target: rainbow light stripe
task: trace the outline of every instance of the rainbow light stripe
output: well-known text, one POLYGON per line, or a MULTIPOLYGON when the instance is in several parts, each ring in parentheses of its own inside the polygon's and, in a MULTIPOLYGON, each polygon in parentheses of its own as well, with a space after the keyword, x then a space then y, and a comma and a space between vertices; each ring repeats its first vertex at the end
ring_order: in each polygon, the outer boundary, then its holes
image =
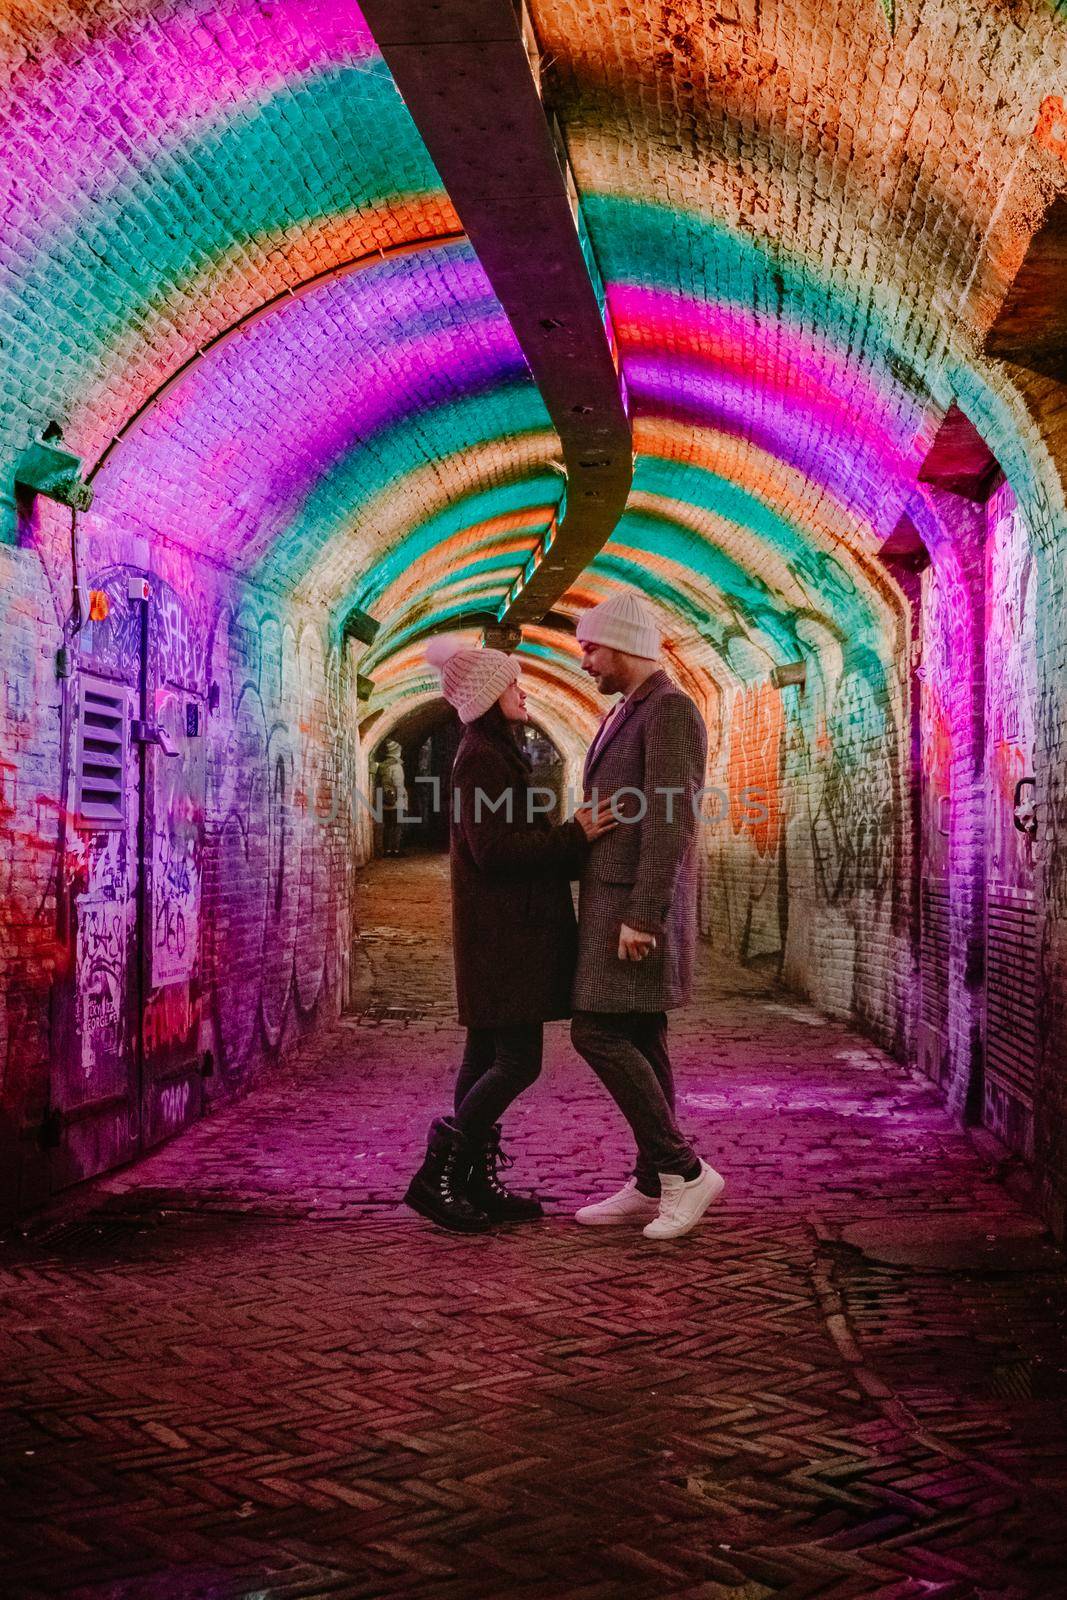
MULTIPOLYGON (((165 546, 192 547, 241 577, 325 607, 336 627, 353 604, 375 612, 383 627, 363 665, 380 686, 374 708, 426 692, 406 663, 428 629, 495 612, 560 505, 557 441, 515 341, 357 7, 349 0, 140 0, 91 31, 74 10, 24 4, 17 26, 38 45, 0 89, 0 125, 36 181, 11 171, 3 195, 8 225, 0 242, 0 335, 18 354, 18 399, 0 421, 6 480, 19 449, 54 415, 89 465, 123 432, 95 479, 100 519, 165 546)), ((542 0, 534 14, 562 69, 584 84, 601 122, 576 114, 571 145, 586 227, 602 274, 634 411, 637 460, 631 503, 611 542, 561 606, 573 614, 620 583, 637 584, 660 608, 669 632, 712 684, 742 682, 825 647, 889 663, 901 601, 875 555, 902 512, 931 521, 913 480, 928 442, 932 397, 951 386, 994 430, 1025 505, 1029 466, 1003 402, 898 288, 829 269, 798 239, 790 249, 728 219, 726 163, 683 203, 655 203, 631 160, 619 108, 656 78, 635 30, 609 43, 596 29, 560 38, 562 0, 542 0)), ((528 629, 525 652, 569 696, 581 687, 566 634, 528 629)), ((874 138, 852 145, 860 165, 879 156, 874 138)), ((765 130, 767 152, 786 146, 773 117, 765 130)), ((650 124, 651 171, 665 159, 650 124)))

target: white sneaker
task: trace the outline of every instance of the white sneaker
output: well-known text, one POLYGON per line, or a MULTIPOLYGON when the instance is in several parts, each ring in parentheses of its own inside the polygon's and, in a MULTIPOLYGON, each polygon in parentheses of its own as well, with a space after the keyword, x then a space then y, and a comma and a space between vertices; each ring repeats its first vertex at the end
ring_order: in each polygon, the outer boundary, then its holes
POLYGON ((599 1202, 582 1207, 575 1213, 575 1221, 582 1225, 601 1226, 645 1222, 655 1218, 659 1214, 660 1204, 659 1198, 647 1196, 638 1190, 635 1178, 631 1178, 621 1190, 599 1202))
POLYGON ((687 1182, 680 1175, 660 1174, 661 1192, 658 1216, 642 1230, 645 1237, 654 1240, 664 1240, 678 1237, 690 1231, 699 1221, 708 1207, 722 1192, 725 1186, 725 1178, 701 1160, 701 1171, 697 1177, 687 1182))

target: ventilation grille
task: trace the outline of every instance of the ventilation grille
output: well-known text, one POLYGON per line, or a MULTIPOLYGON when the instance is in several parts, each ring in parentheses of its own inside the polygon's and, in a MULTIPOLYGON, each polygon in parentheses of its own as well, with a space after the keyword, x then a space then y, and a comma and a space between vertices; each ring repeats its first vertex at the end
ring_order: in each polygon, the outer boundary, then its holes
POLYGON ((1037 960, 1036 911, 1031 893, 993 890, 989 894, 986 929, 986 1076, 1029 1107, 1032 1103, 1038 1038, 1037 1025, 1037 960))
POLYGON ((924 881, 922 887, 921 992, 921 1014, 923 1022, 940 1032, 946 1028, 948 1019, 950 936, 950 893, 947 885, 924 881))
POLYGON ((127 747, 127 695, 125 689, 91 677, 83 677, 80 684, 75 809, 79 821, 96 829, 122 828, 125 821, 124 779, 127 747))

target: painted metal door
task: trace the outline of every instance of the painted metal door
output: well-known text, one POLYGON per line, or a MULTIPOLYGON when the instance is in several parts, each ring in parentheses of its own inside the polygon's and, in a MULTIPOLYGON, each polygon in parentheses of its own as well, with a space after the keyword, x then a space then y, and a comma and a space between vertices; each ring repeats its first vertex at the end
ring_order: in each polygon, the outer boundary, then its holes
POLYGON ((1007 483, 989 499, 986 556, 987 632, 986 668, 985 765, 989 798, 986 865, 986 916, 983 1121, 1004 1140, 1028 1156, 1032 1154, 1033 1083, 1037 1050, 1037 953, 1034 854, 1035 819, 1033 809, 1037 689, 1035 572, 1027 531, 1007 483))
POLYGON ((94 581, 94 617, 73 638, 69 658, 75 669, 65 684, 64 731, 66 782, 61 880, 57 886, 58 958, 54 998, 50 1101, 44 1125, 52 1188, 59 1188, 132 1159, 140 1144, 139 1045, 139 838, 144 759, 133 734, 140 711, 145 659, 144 607, 128 599, 125 574, 117 570, 94 581))
POLYGON ((52 1188, 59 1188, 125 1163, 200 1114, 203 1061, 199 1053, 200 903, 205 791, 203 647, 173 591, 156 579, 119 567, 93 580, 93 616, 72 639, 65 722, 67 785, 63 879, 58 894, 60 964, 56 978, 50 1103, 45 1121, 52 1188))

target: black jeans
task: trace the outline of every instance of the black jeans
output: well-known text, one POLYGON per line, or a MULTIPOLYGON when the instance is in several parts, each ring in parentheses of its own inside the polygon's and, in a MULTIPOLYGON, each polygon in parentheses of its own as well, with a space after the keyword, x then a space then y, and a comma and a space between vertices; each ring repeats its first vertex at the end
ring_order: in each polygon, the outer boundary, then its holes
POLYGON ((470 1141, 476 1144, 484 1142, 493 1126, 516 1098, 537 1079, 541 1071, 543 1048, 543 1025, 538 1023, 468 1029, 465 1051, 455 1087, 455 1121, 470 1141))
POLYGON ((399 812, 394 809, 383 808, 382 821, 382 847, 384 855, 400 854, 402 840, 401 825, 399 819, 399 812))
POLYGON ((659 1173, 671 1173, 690 1178, 699 1174, 699 1157, 678 1129, 675 1117, 675 1091, 667 1044, 667 1013, 611 1013, 575 1012, 571 1029, 572 1043, 613 1097, 633 1131, 638 1150, 635 1174, 640 1191, 653 1196, 660 1194, 659 1173))

